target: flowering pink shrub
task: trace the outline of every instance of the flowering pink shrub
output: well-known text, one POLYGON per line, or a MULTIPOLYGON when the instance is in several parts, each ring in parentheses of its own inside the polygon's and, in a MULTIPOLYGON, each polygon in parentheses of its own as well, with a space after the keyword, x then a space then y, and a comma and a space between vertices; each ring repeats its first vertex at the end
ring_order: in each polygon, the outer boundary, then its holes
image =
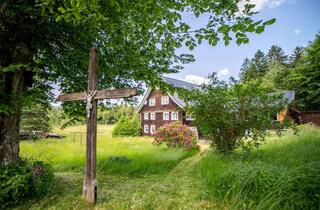
POLYGON ((189 127, 185 125, 183 125, 179 122, 173 122, 160 127, 156 132, 155 131, 153 144, 157 145, 161 145, 162 143, 166 143, 167 146, 173 148, 177 147, 180 148, 184 148, 188 150, 197 149, 200 147, 197 144, 197 139, 195 135, 189 127))

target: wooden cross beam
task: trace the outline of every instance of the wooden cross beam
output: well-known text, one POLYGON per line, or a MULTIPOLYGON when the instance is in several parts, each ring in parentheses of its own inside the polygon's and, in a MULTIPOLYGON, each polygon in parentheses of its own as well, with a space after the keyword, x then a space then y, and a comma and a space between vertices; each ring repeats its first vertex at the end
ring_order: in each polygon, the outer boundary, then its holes
POLYGON ((70 93, 58 96, 58 101, 81 101, 86 100, 87 104, 86 108, 87 114, 87 123, 86 146, 86 158, 85 177, 83 187, 83 195, 86 200, 90 203, 95 204, 97 200, 97 192, 96 169, 96 148, 97 126, 97 100, 102 99, 112 99, 128 97, 138 95, 137 89, 133 88, 121 89, 109 89, 99 90, 97 89, 98 77, 98 50, 95 48, 91 48, 89 58, 88 81, 88 89, 87 93, 83 92, 77 93, 70 93))
MULTIPOLYGON (((126 88, 122 89, 108 89, 98 90, 95 95, 93 99, 97 100, 102 99, 112 99, 128 97, 134 96, 138 94, 137 91, 137 89, 133 88, 126 88)), ((85 92, 81 92, 79 93, 72 93, 61 95, 58 98, 59 101, 82 101, 87 99, 87 93, 85 92)))

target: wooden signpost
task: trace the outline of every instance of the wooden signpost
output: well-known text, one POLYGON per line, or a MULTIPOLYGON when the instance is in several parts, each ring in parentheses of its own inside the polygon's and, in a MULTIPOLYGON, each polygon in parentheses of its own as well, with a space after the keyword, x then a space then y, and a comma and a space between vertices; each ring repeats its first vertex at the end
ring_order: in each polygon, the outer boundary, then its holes
POLYGON ((86 158, 85 177, 83 187, 83 195, 85 199, 90 203, 94 204, 97 200, 97 192, 96 169, 96 148, 97 126, 97 100, 102 99, 112 99, 128 97, 138 95, 137 89, 133 88, 123 89, 109 89, 99 90, 97 89, 98 79, 98 50, 95 48, 91 48, 89 58, 88 81, 88 92, 72 93, 61 95, 58 98, 59 101, 82 101, 86 100, 87 123, 86 146, 86 158))

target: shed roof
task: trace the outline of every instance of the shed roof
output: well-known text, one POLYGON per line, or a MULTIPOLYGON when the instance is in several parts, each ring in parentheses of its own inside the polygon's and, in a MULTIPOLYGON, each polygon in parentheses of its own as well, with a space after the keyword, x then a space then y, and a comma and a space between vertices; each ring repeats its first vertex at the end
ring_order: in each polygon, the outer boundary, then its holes
POLYGON ((274 95, 279 94, 283 95, 283 98, 287 100, 288 103, 292 102, 295 98, 295 92, 293 91, 281 91, 277 92, 269 93, 269 95, 274 95))

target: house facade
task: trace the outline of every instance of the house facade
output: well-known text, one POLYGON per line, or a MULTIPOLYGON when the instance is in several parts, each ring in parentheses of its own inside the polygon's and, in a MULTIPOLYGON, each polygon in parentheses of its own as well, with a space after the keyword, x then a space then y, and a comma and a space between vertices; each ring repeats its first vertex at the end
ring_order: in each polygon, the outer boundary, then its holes
MULTIPOLYGON (((295 92, 293 91, 282 91, 280 92, 270 93, 269 95, 281 94, 283 98, 288 104, 295 100, 295 92)), ((284 110, 277 113, 276 114, 274 120, 275 121, 279 122, 283 122, 285 118, 290 117, 291 117, 289 111, 288 113, 288 108, 284 109, 284 110)))
MULTIPOLYGON (((140 116, 142 131, 142 135, 150 135, 154 134, 157 129, 162 126, 168 123, 178 121, 189 126, 194 126, 193 119, 187 115, 184 109, 186 104, 179 97, 176 93, 174 94, 166 93, 159 89, 155 88, 149 88, 146 93, 137 110, 140 116)), ((191 83, 171 78, 163 77, 163 80, 167 83, 172 85, 175 87, 184 88, 190 90, 198 87, 198 85, 191 83)))

